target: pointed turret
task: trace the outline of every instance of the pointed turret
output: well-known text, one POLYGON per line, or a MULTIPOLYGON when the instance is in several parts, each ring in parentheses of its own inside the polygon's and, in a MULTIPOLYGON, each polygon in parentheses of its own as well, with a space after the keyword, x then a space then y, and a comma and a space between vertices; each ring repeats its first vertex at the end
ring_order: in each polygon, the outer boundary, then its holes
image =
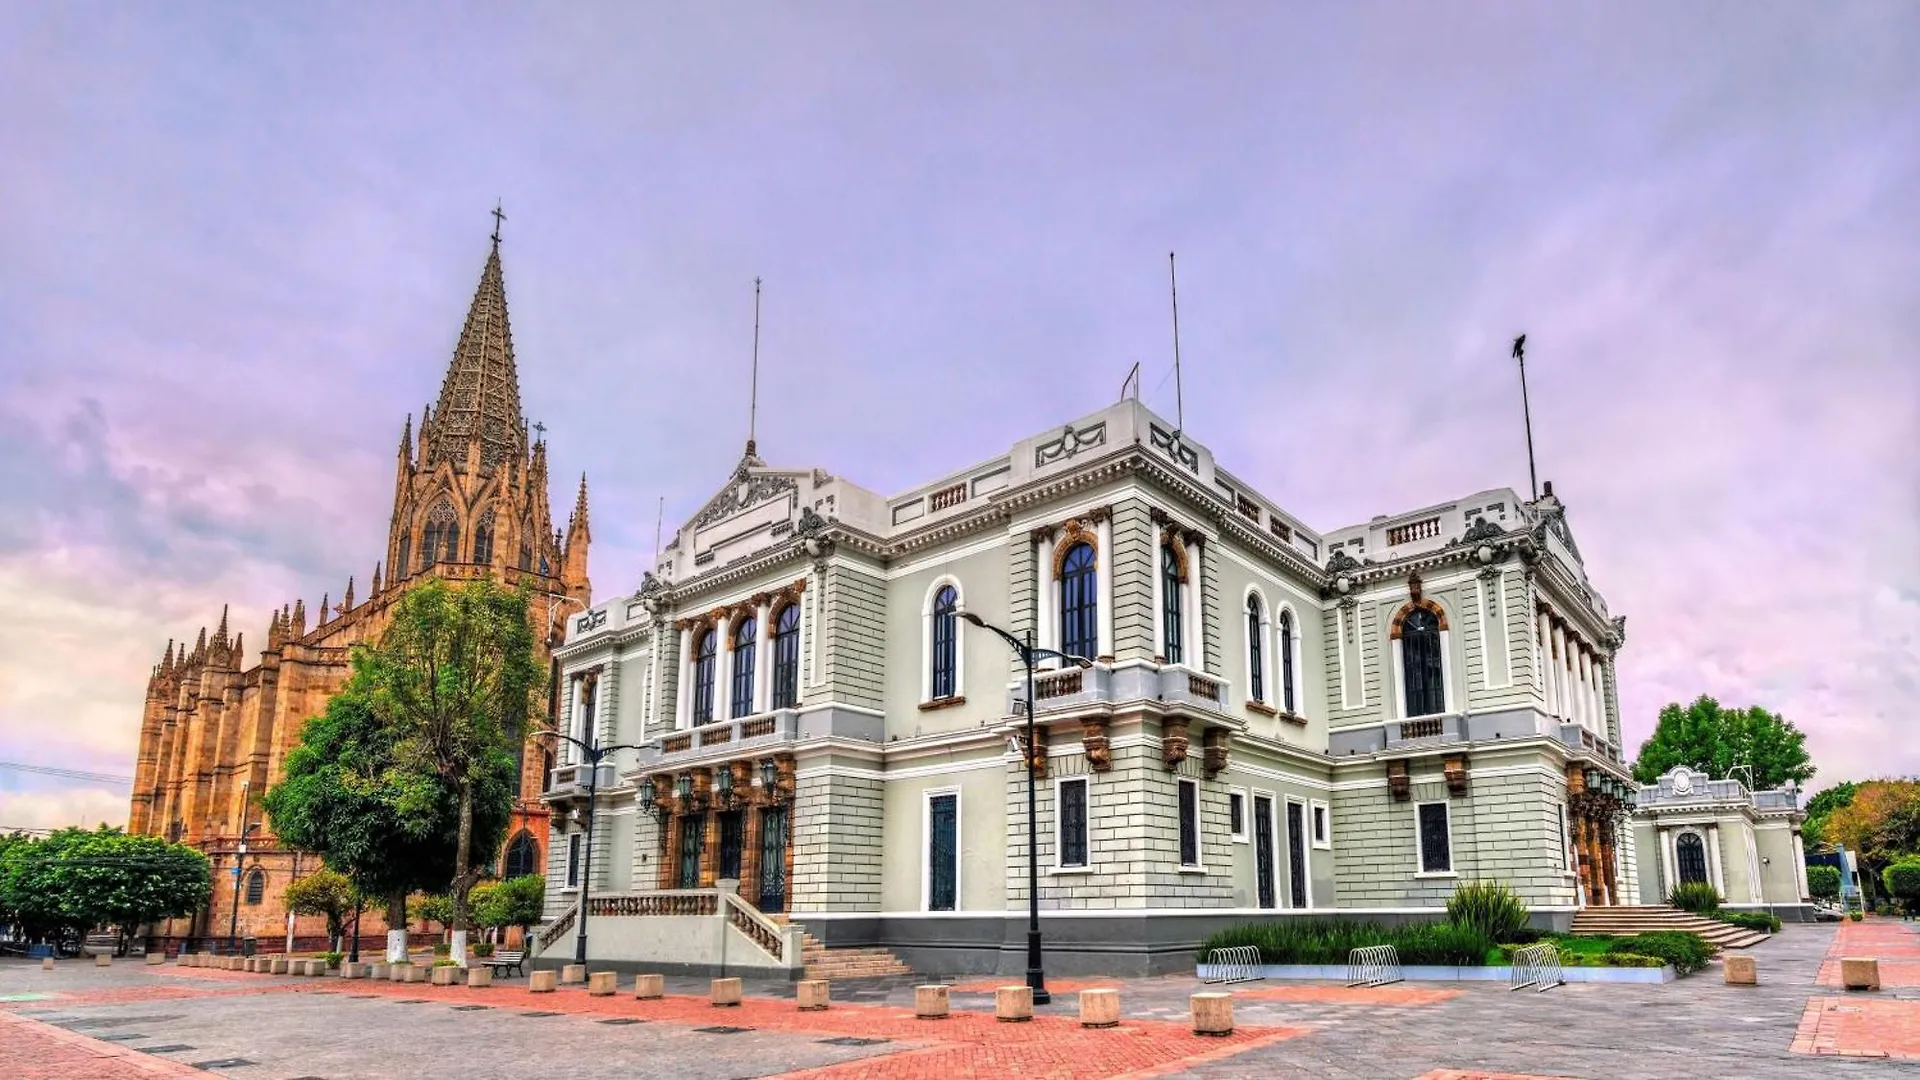
POLYGON ((244 633, 236 633, 233 638, 231 651, 232 663, 235 668, 245 668, 245 658, 243 641, 244 633))
POLYGON ((213 643, 223 649, 229 644, 229 606, 223 604, 222 614, 214 635, 213 643))
POLYGON ((342 606, 342 612, 349 612, 353 610, 355 605, 355 597, 354 578, 350 576, 343 599, 342 606))
POLYGON ((277 610, 272 613, 267 633, 267 642, 266 651, 271 652, 276 651, 280 648, 284 641, 286 627, 281 610, 277 610))
POLYGON ((298 639, 304 637, 307 630, 306 614, 303 599, 297 599, 294 603, 292 615, 292 622, 291 637, 298 639))
POLYGON ((319 606, 316 627, 325 625, 328 620, 330 609, 330 593, 323 593, 323 598, 319 606))
POLYGON ((380 595, 383 590, 382 569, 382 564, 376 561, 376 567, 373 575, 371 588, 370 597, 376 597, 380 595))
POLYGON ((207 651, 208 640, 206 628, 202 626, 199 631, 192 655, 192 662, 196 664, 204 662, 207 651))
POLYGON ((164 675, 170 676, 176 671, 174 656, 174 640, 169 638, 161 665, 161 670, 164 675))
POLYGON ((433 413, 430 435, 423 420, 421 464, 430 468, 445 460, 464 472, 472 460, 483 476, 510 459, 524 454, 521 407, 498 243, 491 248, 433 413))
POLYGON ((589 521, 587 478, 583 472, 574 509, 570 518, 563 554, 562 577, 569 593, 584 602, 589 598, 590 590, 587 573, 587 562, 591 536, 589 521))
POLYGON ((411 412, 406 417, 403 427, 403 431, 399 448, 399 452, 403 460, 411 460, 413 440, 411 412))

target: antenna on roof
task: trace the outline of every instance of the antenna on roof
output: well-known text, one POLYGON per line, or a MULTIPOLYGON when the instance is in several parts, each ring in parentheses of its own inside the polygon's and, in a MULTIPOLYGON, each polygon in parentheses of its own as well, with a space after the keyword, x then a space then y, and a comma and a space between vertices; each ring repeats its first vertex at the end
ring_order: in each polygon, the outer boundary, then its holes
POLYGON ((660 496, 657 507, 654 551, 653 555, 656 566, 658 565, 661 546, 662 525, 664 510, 664 496, 660 496))
POLYGON ((1120 393, 1120 400, 1125 402, 1129 397, 1128 387, 1132 387, 1132 397, 1137 400, 1140 387, 1140 363, 1136 362, 1132 367, 1128 375, 1123 381, 1120 393))
POLYGON ((758 348, 760 332, 761 279, 757 276, 754 280, 755 289, 754 328, 752 355, 752 371, 750 387, 750 412, 749 435, 745 453, 750 457, 755 455, 755 434, 757 418, 757 390, 758 348))
POLYGON ((1177 278, 1174 252, 1169 252, 1170 291, 1172 303, 1173 348, 1174 356, 1174 374, 1176 385, 1176 433, 1184 430, 1184 410, 1179 341, 1179 332, 1177 298, 1177 278))
POLYGON ((1523 415, 1525 424, 1531 492, 1533 501, 1537 501, 1540 496, 1537 478, 1530 421, 1530 407, 1525 377, 1524 354, 1526 335, 1523 333, 1514 339, 1511 356, 1518 361, 1523 397, 1523 415))

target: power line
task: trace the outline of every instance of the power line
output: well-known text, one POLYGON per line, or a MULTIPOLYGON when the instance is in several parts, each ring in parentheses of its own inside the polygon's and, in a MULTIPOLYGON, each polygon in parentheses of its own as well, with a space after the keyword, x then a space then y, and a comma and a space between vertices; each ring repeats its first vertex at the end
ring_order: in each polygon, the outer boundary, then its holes
POLYGON ((8 770, 95 783, 110 784, 118 786, 132 786, 134 778, 123 776, 67 769, 49 766, 0 761, 0 770, 8 770))

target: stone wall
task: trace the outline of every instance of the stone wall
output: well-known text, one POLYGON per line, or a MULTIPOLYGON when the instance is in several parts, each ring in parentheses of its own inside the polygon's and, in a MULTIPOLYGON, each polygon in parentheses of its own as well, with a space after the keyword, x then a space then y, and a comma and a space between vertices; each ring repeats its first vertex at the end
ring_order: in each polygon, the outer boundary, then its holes
POLYGON ((880 782, 863 777, 816 772, 799 778, 793 814, 793 872, 789 888, 791 908, 796 911, 867 911, 878 910, 884 830, 880 782))
POLYGON ((827 571, 826 610, 823 631, 823 661, 828 700, 875 709, 882 708, 887 652, 885 633, 886 596, 884 579, 875 573, 836 562, 827 571))

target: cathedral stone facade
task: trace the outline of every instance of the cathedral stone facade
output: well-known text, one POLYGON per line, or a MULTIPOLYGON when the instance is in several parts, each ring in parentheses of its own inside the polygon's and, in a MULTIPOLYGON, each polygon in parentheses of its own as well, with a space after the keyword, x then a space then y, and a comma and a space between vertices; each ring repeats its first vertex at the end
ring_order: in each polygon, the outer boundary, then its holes
POLYGON ((677 531, 635 593, 607 599, 570 619, 562 648, 559 722, 578 738, 633 745, 597 776, 566 749, 550 783, 549 921, 535 943, 545 958, 571 957, 584 883, 595 962, 701 965, 701 954, 657 920, 711 920, 724 964, 796 968, 795 924, 825 946, 883 947, 923 972, 1020 972, 1028 898, 1027 760, 1037 762, 1038 889, 1050 971, 1165 971, 1191 962, 1191 948, 1210 930, 1254 918, 1337 913, 1389 920, 1437 915, 1459 881, 1490 878, 1513 885, 1542 925, 1566 926, 1578 906, 1628 903, 1640 893, 1613 668, 1625 631, 1592 583, 1552 486, 1533 500, 1499 488, 1322 533, 1261 495, 1175 426, 1132 399, 1015 443, 1006 453, 887 497, 819 469, 772 467, 750 446, 721 491, 677 531), (1035 746, 1025 744, 1026 673, 978 619, 1082 660, 1046 666, 1034 680, 1035 746), (583 814, 590 779, 599 787, 595 815, 583 814))
MULTIPOLYGON (((531 587, 535 618, 546 626, 535 642, 544 666, 568 616, 584 607, 589 594, 587 497, 584 477, 565 533, 551 519, 546 444, 523 421, 497 237, 435 404, 423 412, 416 445, 410 417, 399 444, 387 549, 361 595, 350 577, 337 605, 324 598, 311 619, 302 600, 272 612, 258 656, 249 656, 225 611, 211 636, 203 627, 192 647, 169 645, 147 684, 129 830, 177 839, 207 852, 214 865, 214 890, 207 911, 154 928, 169 939, 221 939, 238 909, 238 936, 280 940, 289 932, 282 894, 287 884, 319 867, 319 858, 280 845, 258 801, 279 776, 305 720, 320 713, 348 676, 350 647, 377 639, 406 589, 429 578, 463 581, 485 578, 531 587)), ((538 796, 549 768, 541 747, 530 742, 524 750, 515 815, 499 870, 537 873, 544 864, 548 810, 538 796)), ((324 941, 324 919, 299 918, 294 935, 308 946, 324 941)), ((386 928, 377 911, 362 916, 361 936, 372 941, 386 928)))

